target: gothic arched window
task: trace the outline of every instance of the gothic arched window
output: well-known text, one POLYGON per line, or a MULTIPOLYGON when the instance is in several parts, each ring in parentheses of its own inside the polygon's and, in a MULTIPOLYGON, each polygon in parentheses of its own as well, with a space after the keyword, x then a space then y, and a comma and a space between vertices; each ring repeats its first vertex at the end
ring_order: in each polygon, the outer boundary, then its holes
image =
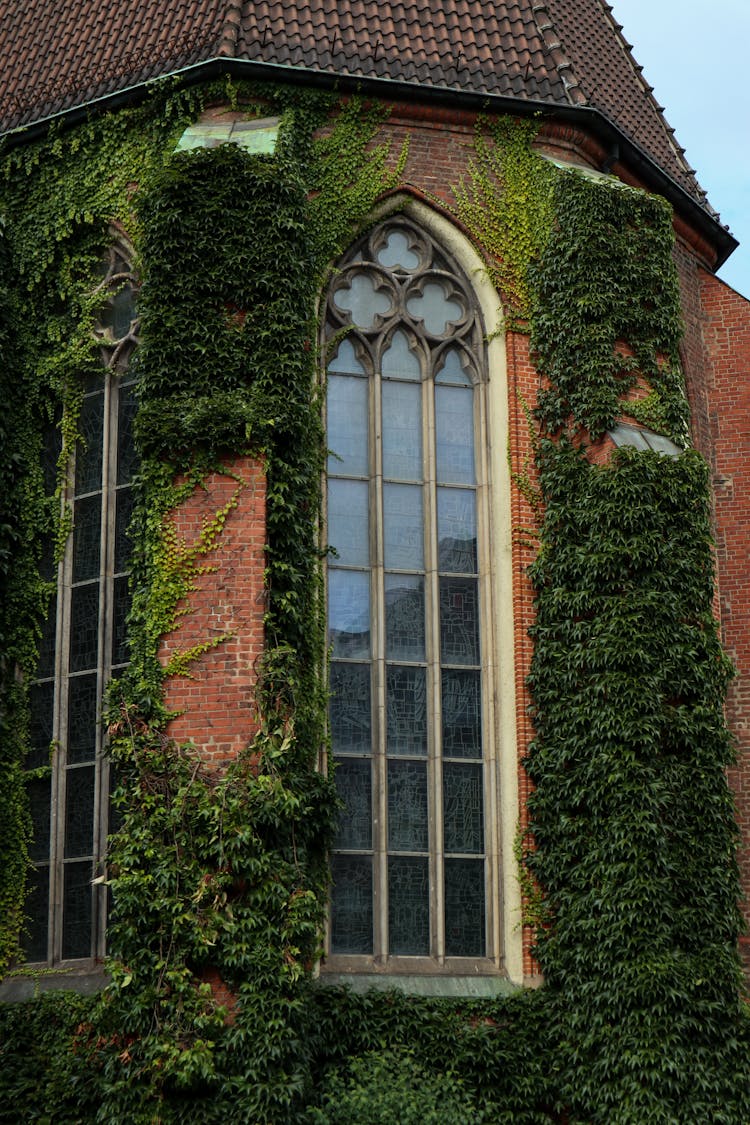
POLYGON ((486 420, 486 331, 471 283, 430 232, 402 214, 379 223, 339 262, 326 305, 327 395, 327 539, 332 549, 327 566, 328 633, 330 649, 330 732, 337 787, 344 806, 332 855, 332 897, 327 962, 330 968, 382 967, 459 970, 499 964, 499 875, 494 792, 497 782, 487 744, 492 741, 490 601, 486 420))
MULTIPOLYGON (((132 509, 131 479, 135 465, 132 425, 135 410, 134 377, 127 364, 138 339, 132 249, 119 237, 109 249, 98 287, 103 302, 96 328, 102 362, 99 372, 85 378, 78 422, 79 439, 71 460, 63 500, 72 513, 72 528, 62 560, 55 569, 50 551, 46 577, 57 582, 41 643, 37 677, 30 689, 31 723, 28 768, 43 773, 28 784, 33 823, 31 894, 26 904, 31 923, 25 951, 28 960, 51 964, 103 956, 107 888, 94 880, 103 873, 109 814, 109 769, 103 750, 100 711, 104 687, 126 665, 125 624, 128 607, 128 526, 132 509)), ((45 475, 54 482, 59 446, 52 435, 45 451, 45 475)))

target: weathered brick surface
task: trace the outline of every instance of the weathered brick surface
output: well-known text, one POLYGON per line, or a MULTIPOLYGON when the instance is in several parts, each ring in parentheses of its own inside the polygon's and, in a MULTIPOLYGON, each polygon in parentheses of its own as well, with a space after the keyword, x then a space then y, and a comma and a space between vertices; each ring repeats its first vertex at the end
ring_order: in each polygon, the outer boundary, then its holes
MULTIPOLYGON (((717 557, 723 640, 737 672, 729 694, 728 719, 736 740, 738 760, 729 777, 735 794, 741 838, 740 867, 747 916, 750 897, 750 523, 748 501, 750 490, 750 302, 710 274, 701 272, 700 281, 703 312, 703 337, 709 362, 708 374, 710 430, 713 452, 717 557)), ((745 938, 744 949, 750 970, 750 946, 745 938)))
POLYGON ((223 765, 245 747, 257 729, 254 694, 257 662, 263 650, 265 539, 265 473, 261 463, 246 457, 226 462, 226 473, 213 472, 171 516, 178 536, 189 544, 195 543, 215 516, 236 494, 236 506, 229 511, 223 531, 215 540, 215 548, 200 561, 208 572, 197 574, 194 590, 178 609, 178 627, 161 642, 160 659, 165 664, 174 655, 228 634, 227 638, 192 661, 188 674, 176 674, 166 678, 165 705, 179 714, 169 723, 169 734, 178 741, 192 741, 211 765, 223 765))

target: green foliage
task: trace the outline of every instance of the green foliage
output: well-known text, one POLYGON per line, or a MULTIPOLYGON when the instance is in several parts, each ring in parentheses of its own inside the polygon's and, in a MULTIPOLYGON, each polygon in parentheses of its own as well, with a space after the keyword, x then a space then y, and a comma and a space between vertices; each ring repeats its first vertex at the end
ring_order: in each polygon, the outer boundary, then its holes
POLYGON ((529 271, 534 303, 531 346, 550 385, 540 396, 539 415, 550 432, 557 432, 570 423, 583 428, 596 440, 623 412, 622 396, 634 387, 640 374, 659 403, 658 415, 652 411, 651 420, 660 422, 659 429, 681 445, 686 445, 688 416, 677 349, 681 333, 679 292, 672 254, 673 238, 670 207, 665 200, 611 181, 591 181, 575 171, 558 174, 554 198, 555 224, 542 253, 529 271))
POLYGON ((477 122, 474 145, 475 153, 469 164, 466 177, 455 189, 457 215, 489 254, 489 276, 504 299, 505 315, 509 327, 525 325, 531 314, 531 300, 528 283, 529 269, 541 253, 548 240, 553 219, 552 192, 557 173, 553 166, 532 150, 531 143, 539 128, 535 121, 516 121, 505 117, 489 120, 481 116, 477 122))
POLYGON ((536 590, 533 663, 529 679, 536 735, 526 761, 535 789, 528 804, 535 847, 523 858, 544 892, 548 919, 538 932, 538 954, 560 1027, 561 1096, 575 1121, 621 1123, 712 1121, 740 1124, 750 1118, 748 1020, 741 1002, 737 939, 740 928, 733 806, 725 772, 733 753, 722 709, 732 668, 722 653, 712 612, 713 575, 708 468, 694 450, 674 458, 619 449, 605 467, 589 463, 580 433, 597 436, 623 413, 622 397, 640 371, 655 388, 650 414, 676 442, 685 439, 687 406, 682 396, 677 355, 680 325, 668 216, 664 203, 623 187, 565 174, 558 185, 555 229, 534 274, 536 304, 531 337, 550 387, 539 400, 542 435, 537 457, 545 511, 532 576, 536 590), (616 343, 624 342, 633 356, 620 355, 616 343))

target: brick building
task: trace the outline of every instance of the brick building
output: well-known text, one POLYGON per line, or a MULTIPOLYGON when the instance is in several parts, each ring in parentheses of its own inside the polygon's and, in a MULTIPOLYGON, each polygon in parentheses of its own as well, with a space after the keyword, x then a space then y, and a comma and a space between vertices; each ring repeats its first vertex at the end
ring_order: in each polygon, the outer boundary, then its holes
MULTIPOLYGON (((319 354, 328 374, 326 419, 329 459, 319 534, 336 550, 326 560, 331 751, 345 808, 332 854, 333 888, 322 959, 314 972, 333 981, 399 986, 417 993, 488 996, 540 979, 523 913, 514 843, 525 824, 529 781, 521 764, 533 736, 527 680, 533 653, 534 592, 526 570, 536 554, 530 492, 519 484, 533 469, 534 437, 528 421, 543 383, 529 340, 529 313, 503 285, 502 244, 473 222, 466 189, 482 155, 476 140, 504 120, 536 126, 529 150, 555 169, 657 195, 670 204, 684 332, 679 351, 690 410, 690 441, 710 466, 717 569, 715 612, 736 673, 726 708, 738 755, 729 777, 737 804, 743 894, 750 895, 750 748, 747 715, 750 674, 746 443, 749 413, 750 307, 714 275, 736 245, 701 189, 604 0, 499 3, 170 3, 163 9, 128 0, 111 10, 98 2, 71 3, 50 18, 47 0, 7 4, 0 18, 0 118, 11 161, 56 134, 64 145, 87 121, 127 114, 151 97, 156 79, 174 79, 174 89, 209 92, 163 151, 202 152, 233 142, 254 158, 273 162, 307 91, 332 94, 329 120, 315 125, 317 141, 333 135, 342 107, 360 99, 379 112, 366 152, 382 152, 382 190, 352 224, 318 297, 319 354), (281 112, 270 89, 292 91, 281 112)), ((106 949, 105 849, 110 775, 98 704, 106 683, 127 667, 130 484, 137 345, 149 339, 151 308, 136 309, 144 223, 100 207, 94 220, 110 232, 107 265, 91 278, 101 378, 86 381, 79 404, 79 434, 62 492, 73 526, 47 579, 57 586, 31 691, 30 788, 36 831, 26 953, 32 965, 97 986, 106 949)), ((170 738, 194 745, 207 768, 220 771, 253 741, 261 722, 254 682, 266 647, 269 485, 263 451, 227 447, 220 462, 165 515, 166 541, 194 563, 175 614, 158 644, 170 738)), ((621 415, 588 454, 604 464, 618 444, 679 456, 679 446, 628 408, 652 389, 645 378, 623 395, 621 415)), ((231 308, 227 315, 242 333, 248 309, 231 308)), ((5 995, 24 991, 12 976, 5 995)), ((136 175, 129 195, 147 190, 136 175)))

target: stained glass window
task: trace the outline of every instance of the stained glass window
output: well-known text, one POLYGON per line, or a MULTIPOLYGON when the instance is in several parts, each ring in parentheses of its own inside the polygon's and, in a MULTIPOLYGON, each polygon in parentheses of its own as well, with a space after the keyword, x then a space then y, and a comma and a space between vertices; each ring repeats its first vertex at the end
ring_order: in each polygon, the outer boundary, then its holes
MULTIPOLYGON (((53 965, 103 956, 107 888, 93 881, 104 872, 109 782, 100 715, 103 690, 109 680, 127 663, 126 622, 128 604, 129 524, 132 507, 132 478, 136 465, 131 424, 135 409, 134 378, 127 365, 137 342, 136 281, 131 268, 132 249, 118 236, 107 254, 97 291, 102 299, 96 330, 102 363, 99 374, 86 375, 68 486, 62 499, 72 514, 72 531, 57 570, 57 588, 44 629, 36 679, 30 690, 31 715, 29 768, 38 770, 49 764, 49 775, 29 782, 34 832, 31 854, 35 865, 27 907, 30 920, 25 952, 29 960, 53 965)), ((54 491, 60 447, 60 419, 47 436, 43 456, 48 493, 54 491)), ((45 578, 56 580, 51 554, 45 578)))
POLYGON ((455 965, 455 959, 483 960, 492 956, 486 906, 488 881, 482 703, 484 683, 478 538, 480 499, 478 473, 484 375, 484 332, 469 281, 429 234, 404 216, 387 219, 352 247, 336 274, 327 302, 327 433, 329 446, 327 504, 329 641, 330 645, 330 730, 336 782, 343 807, 332 857, 332 899, 328 961, 332 967, 352 957, 403 970, 455 965))

